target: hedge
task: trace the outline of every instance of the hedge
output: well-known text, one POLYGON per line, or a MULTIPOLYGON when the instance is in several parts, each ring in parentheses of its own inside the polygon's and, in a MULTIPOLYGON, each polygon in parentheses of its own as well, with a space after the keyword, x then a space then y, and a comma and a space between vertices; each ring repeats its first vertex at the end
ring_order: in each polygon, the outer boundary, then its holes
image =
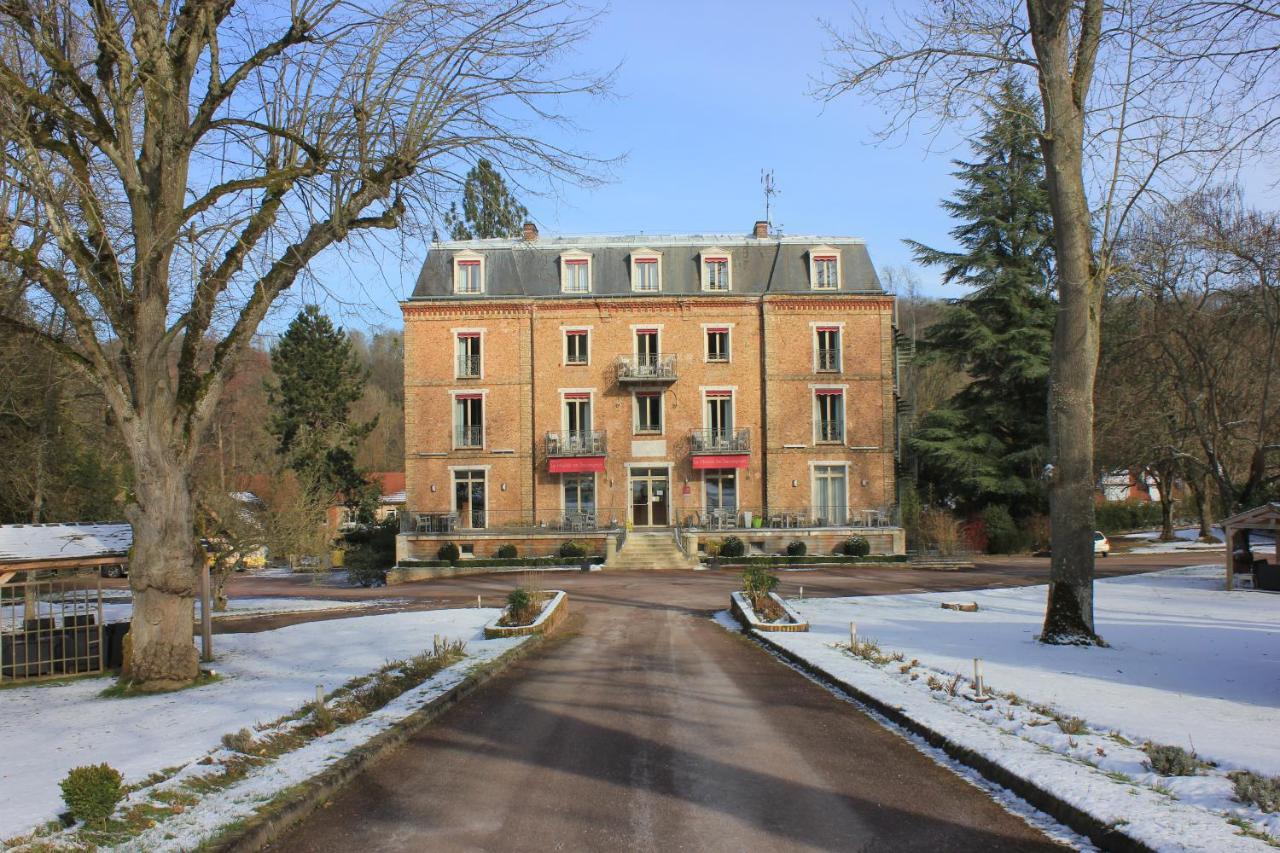
POLYGON ((557 556, 512 558, 470 558, 456 561, 440 560, 403 560, 398 563, 398 567, 444 567, 467 564, 488 567, 517 566, 579 566, 582 562, 603 563, 604 557, 599 555, 570 560, 557 556))
MULTIPOLYGON (((874 555, 859 557, 840 555, 762 555, 721 560, 721 565, 766 565, 845 564, 895 562, 907 562, 906 555, 874 555)), ((711 558, 702 557, 703 562, 711 558)))

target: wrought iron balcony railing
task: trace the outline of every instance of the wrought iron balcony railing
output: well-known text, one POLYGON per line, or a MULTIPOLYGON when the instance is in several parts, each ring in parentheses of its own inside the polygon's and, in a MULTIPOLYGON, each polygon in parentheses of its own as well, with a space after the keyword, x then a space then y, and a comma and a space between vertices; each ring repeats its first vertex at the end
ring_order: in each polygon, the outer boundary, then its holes
POLYGON ((676 380, 676 355, 656 353, 636 356, 620 356, 617 361, 617 379, 622 382, 671 382, 676 380))
POLYGON ((581 431, 547 432, 545 440, 546 457, 602 456, 606 454, 606 431, 581 430, 581 431))
POLYGON ((737 454, 750 452, 750 429, 726 429, 722 430, 712 429, 692 430, 690 436, 691 446, 689 451, 693 454, 711 454, 724 453, 737 454))
POLYGON ((472 355, 465 354, 457 356, 457 376, 460 378, 478 378, 481 374, 481 360, 479 355, 472 355))
POLYGON ((483 426, 455 426, 455 446, 461 448, 477 448, 483 446, 483 426))
POLYGON ((823 420, 818 422, 817 441, 826 443, 833 442, 844 442, 844 426, 842 421, 834 420, 823 420))
POLYGON ((817 370, 820 372, 840 372, 841 368, 840 361, 841 361, 839 348, 824 348, 818 350, 817 370))

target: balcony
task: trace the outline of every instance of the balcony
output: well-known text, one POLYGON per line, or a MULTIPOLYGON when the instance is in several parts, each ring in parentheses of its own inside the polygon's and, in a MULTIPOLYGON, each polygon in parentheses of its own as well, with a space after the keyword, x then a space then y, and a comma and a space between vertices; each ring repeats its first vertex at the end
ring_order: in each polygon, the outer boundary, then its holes
POLYGON ((818 423, 817 436, 817 442, 822 443, 843 443, 845 438, 844 431, 844 426, 843 421, 823 420, 818 423))
POLYGON ((457 378, 479 378, 481 375, 481 357, 477 354, 463 354, 457 356, 457 378))
POLYGON ((483 426, 455 426, 455 447, 460 448, 479 448, 483 446, 483 426))
POLYGON ((557 457, 602 456, 606 454, 606 433, 602 430, 597 431, 582 431, 550 432, 546 434, 545 449, 547 458, 557 457))
POLYGON ((750 429, 718 430, 714 429, 692 430, 690 436, 690 453, 695 455, 706 454, 748 454, 750 450, 750 429))
POLYGON ((840 350, 837 348, 823 348, 818 350, 817 369, 818 372, 826 372, 837 373, 841 371, 841 365, 840 350))
POLYGON ((675 355, 658 353, 635 356, 620 356, 616 362, 618 382, 626 383, 670 383, 677 379, 675 355))

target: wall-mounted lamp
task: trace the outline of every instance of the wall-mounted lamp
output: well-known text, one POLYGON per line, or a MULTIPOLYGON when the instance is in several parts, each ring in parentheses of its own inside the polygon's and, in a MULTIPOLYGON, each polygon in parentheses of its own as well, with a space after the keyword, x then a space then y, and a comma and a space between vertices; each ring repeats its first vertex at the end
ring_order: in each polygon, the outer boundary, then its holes
POLYGON ((794 479, 793 479, 791 484, 793 488, 798 487, 798 480, 794 479))
POLYGON ((434 493, 435 492, 437 491, 437 485, 433 483, 433 484, 430 485, 430 491, 434 493))
MULTIPOLYGON (((503 482, 500 486, 500 490, 504 492, 507 490, 507 484, 503 482)), ((864 484, 865 486, 865 482, 864 480, 864 484)))
POLYGON ((860 480, 860 482, 861 486, 865 487, 869 485, 869 480, 868 480, 864 478, 860 480))

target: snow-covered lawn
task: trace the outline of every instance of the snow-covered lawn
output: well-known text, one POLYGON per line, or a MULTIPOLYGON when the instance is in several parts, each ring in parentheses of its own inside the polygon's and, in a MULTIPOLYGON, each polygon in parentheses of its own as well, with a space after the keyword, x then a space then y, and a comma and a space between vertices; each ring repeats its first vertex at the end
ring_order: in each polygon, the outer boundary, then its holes
POLYGON ((1110 648, 1051 647, 1034 642, 1042 623, 1046 589, 1042 586, 980 591, 790 601, 811 626, 809 634, 777 634, 766 639, 990 757, 1018 765, 1019 771, 1107 821, 1122 821, 1160 847, 1185 834, 1189 845, 1211 849, 1225 837, 1243 844, 1223 815, 1244 818, 1280 837, 1280 814, 1268 816, 1233 801, 1228 770, 1247 769, 1271 776, 1280 771, 1280 596, 1252 591, 1223 591, 1221 566, 1200 566, 1099 581, 1095 585, 1097 627, 1110 648), (1200 776, 1158 777, 1143 764, 1146 755, 1137 747, 1146 741, 1180 746, 1220 765, 1200 776), (975 656, 983 660, 987 684, 1002 694, 1015 693, 1019 701, 975 702, 944 689, 954 673, 971 678, 975 656), (903 660, 874 665, 847 653, 850 623, 855 621, 860 641, 873 637, 884 652, 902 652, 903 660), (1047 709, 1064 717, 1080 717, 1087 728, 1067 735, 1047 709), (977 613, 941 609, 943 602, 977 602, 977 613))
MULTIPOLYGON (((466 641, 468 658, 446 671, 457 681, 474 662, 491 659, 526 639, 483 640, 482 626, 500 612, 493 608, 386 614, 303 624, 252 634, 219 635, 216 667, 222 681, 170 694, 122 699, 104 699, 98 694, 113 682, 104 677, 53 685, 12 688, 0 691, 0 743, 5 744, 0 770, 0 839, 16 835, 54 818, 63 809, 58 784, 72 766, 106 762, 122 772, 127 783, 135 783, 153 773, 195 761, 219 745, 223 734, 277 719, 314 699, 317 683, 329 691, 392 660, 408 658, 431 647, 434 635, 466 641)), ((352 745, 410 712, 417 694, 419 706, 436 678, 373 715, 299 751, 302 757, 285 756, 281 779, 286 787, 294 772, 313 772, 317 763, 331 762, 352 745)))
MULTIPOLYGON (((1175 540, 1168 542, 1159 541, 1160 531, 1147 531, 1120 535, 1117 539, 1140 543, 1129 549, 1127 553, 1136 554, 1152 554, 1197 551, 1225 551, 1224 531, 1219 527, 1210 528, 1215 541, 1211 542, 1201 542, 1198 537, 1199 529, 1195 527, 1178 529, 1174 530, 1175 540)), ((1268 534, 1256 532, 1251 535, 1251 548, 1257 554, 1275 554, 1275 539, 1268 534)))

